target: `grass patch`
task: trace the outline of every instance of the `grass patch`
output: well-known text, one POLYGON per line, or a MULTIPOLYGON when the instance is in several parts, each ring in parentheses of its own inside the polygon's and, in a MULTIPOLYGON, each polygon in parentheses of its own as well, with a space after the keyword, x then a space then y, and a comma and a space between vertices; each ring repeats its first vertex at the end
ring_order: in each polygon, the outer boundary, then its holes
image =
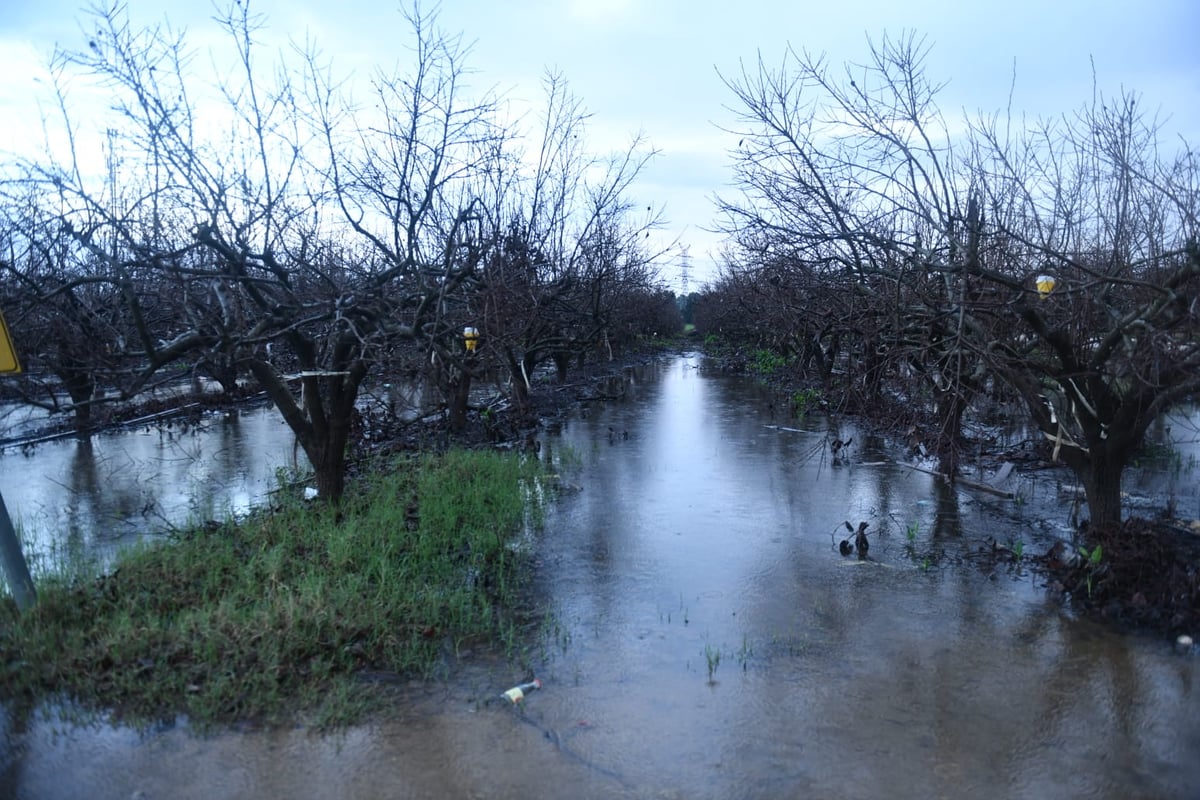
POLYGON ((802 418, 812 410, 820 407, 821 395, 819 390, 812 388, 805 388, 792 393, 790 397, 790 404, 793 417, 802 418))
POLYGON ((749 366, 752 371, 762 376, 772 376, 781 371, 788 365, 788 359, 779 354, 767 349, 759 349, 754 352, 753 360, 749 366))
POLYGON ((91 578, 46 578, 39 587, 39 605, 22 615, 9 597, 0 606, 0 693, 12 705, 29 709, 51 697, 63 697, 90 711, 115 714, 133 724, 150 724, 185 713, 196 727, 241 721, 272 725, 298 719, 334 726, 362 718, 375 687, 359 679, 362 672, 428 677, 440 671, 464 642, 513 647, 528 553, 520 545, 520 534, 540 519, 539 463, 508 453, 453 451, 443 454, 406 457, 357 481, 339 507, 309 506, 295 499, 239 525, 191 531, 172 544, 139 547, 122 554, 111 574, 91 578))

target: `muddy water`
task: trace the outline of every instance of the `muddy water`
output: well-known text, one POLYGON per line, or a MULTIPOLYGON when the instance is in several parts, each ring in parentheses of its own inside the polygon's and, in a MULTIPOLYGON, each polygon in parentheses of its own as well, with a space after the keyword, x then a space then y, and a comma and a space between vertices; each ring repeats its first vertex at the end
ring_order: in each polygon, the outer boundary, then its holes
POLYGON ((195 738, 182 726, 141 736, 117 727, 76 728, 48 721, 6 724, 3 786, 17 798, 385 798, 674 798, 1195 797, 1200 791, 1200 658, 1177 656, 1161 641, 1114 635, 1062 613, 1027 570, 989 563, 975 554, 991 537, 1041 552, 1070 514, 1053 479, 1022 484, 1023 505, 944 488, 932 476, 897 466, 883 445, 854 430, 784 419, 753 386, 704 373, 691 356, 630 374, 625 401, 589 408, 542 448, 580 490, 561 499, 541 535, 539 583, 556 622, 535 667, 546 684, 516 711, 491 698, 522 676, 500 664, 468 659, 450 684, 407 687, 383 722, 329 738, 298 730, 195 738), (845 559, 834 549, 845 520, 870 522, 869 560, 845 559), (835 464, 824 444, 834 435, 854 440, 849 457, 835 464))

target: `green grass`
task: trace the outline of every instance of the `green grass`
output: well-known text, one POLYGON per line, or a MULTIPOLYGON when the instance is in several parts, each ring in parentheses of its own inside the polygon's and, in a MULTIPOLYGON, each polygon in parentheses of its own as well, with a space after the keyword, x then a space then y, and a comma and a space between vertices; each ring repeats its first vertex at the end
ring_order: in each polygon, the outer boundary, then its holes
POLYGON ((804 417, 810 410, 818 407, 822 396, 818 390, 811 388, 807 388, 791 393, 790 402, 793 416, 800 418, 804 417))
POLYGON ((784 357, 770 350, 764 349, 759 349, 754 352, 753 360, 749 368, 753 371, 763 376, 771 376, 784 369, 788 365, 788 360, 784 357))
POLYGON ((124 554, 108 576, 43 578, 37 607, 22 615, 9 597, 0 606, 0 695, 13 706, 30 708, 49 698, 68 698, 82 708, 144 724, 185 713, 196 727, 239 721, 278 724, 296 721, 333 725, 361 719, 378 687, 360 679, 363 673, 427 677, 447 668, 460 646, 492 644, 514 656, 528 554, 519 544, 529 524, 539 522, 538 463, 502 453, 453 451, 442 455, 405 458, 357 482, 338 508, 290 501, 241 525, 187 533, 173 544, 140 547, 124 554))
POLYGON ((719 647, 715 647, 709 643, 706 642, 703 653, 706 659, 707 675, 709 684, 715 683, 715 674, 721 659, 721 652, 719 647))

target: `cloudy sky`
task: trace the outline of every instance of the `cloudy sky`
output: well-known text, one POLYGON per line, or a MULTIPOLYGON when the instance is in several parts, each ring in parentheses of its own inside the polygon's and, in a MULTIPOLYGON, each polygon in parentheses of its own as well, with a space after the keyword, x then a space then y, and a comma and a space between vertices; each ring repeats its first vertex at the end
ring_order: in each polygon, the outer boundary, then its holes
MULTIPOLYGON (((594 148, 618 147, 639 131, 662 153, 637 184, 638 201, 665 207, 669 237, 690 245, 694 283, 710 277, 719 239, 703 229, 712 225, 712 196, 729 185, 728 152, 737 137, 720 129, 732 125, 731 96, 719 74, 733 75, 761 54, 768 63, 779 63, 787 46, 827 55, 832 64, 866 60, 867 39, 913 30, 933 47, 926 67, 930 79, 947 82, 940 105, 944 114, 1006 108, 1012 87, 1014 111, 1031 116, 1059 115, 1090 100, 1094 81, 1106 95, 1126 88, 1144 94, 1144 107, 1160 112, 1170 131, 1200 143, 1200 0, 953 0, 719 0, 444 0, 440 7, 441 27, 471 43, 474 81, 518 100, 538 101, 542 76, 548 68, 559 70, 593 115, 590 129, 594 148)), ((85 41, 78 22, 81 4, 70 0, 4 0, 0 19, 0 151, 26 150, 36 140, 36 100, 46 89, 37 79, 56 44, 73 49, 85 41)), ((408 30, 393 0, 251 0, 253 8, 267 15, 273 38, 314 36, 330 56, 354 65, 389 64, 404 56, 408 30)), ((136 22, 170 21, 200 34, 210 27, 211 7, 204 1, 126 0, 136 22)))

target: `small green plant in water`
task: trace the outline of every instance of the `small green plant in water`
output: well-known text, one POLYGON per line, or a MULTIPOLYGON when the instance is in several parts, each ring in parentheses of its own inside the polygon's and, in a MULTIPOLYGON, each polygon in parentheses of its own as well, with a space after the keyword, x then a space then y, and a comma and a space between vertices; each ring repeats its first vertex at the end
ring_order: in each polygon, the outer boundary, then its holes
POLYGON ((1089 552, 1087 548, 1080 548, 1080 552, 1087 562, 1090 567, 1094 568, 1100 565, 1102 558, 1102 546, 1098 544, 1089 552))
POLYGON ((1090 551, 1082 547, 1080 549, 1080 554, 1084 557, 1087 566, 1086 585, 1089 599, 1093 596, 1094 580, 1100 569, 1102 562, 1103 554, 1101 545, 1097 544, 1090 551))
POLYGON ((753 654, 753 650, 748 640, 748 638, 744 633, 741 647, 737 654, 738 661, 744 671, 748 670, 748 663, 753 654))
POLYGON ((906 538, 908 543, 911 544, 915 543, 916 538, 919 531, 919 523, 912 521, 906 527, 906 538))
POLYGON ((797 417, 804 417, 808 412, 812 408, 819 403, 821 396, 820 392, 813 388, 807 388, 793 393, 790 399, 793 415, 797 417))
POLYGON ((711 645, 710 643, 705 643, 704 654, 706 659, 708 680, 710 684, 714 682, 714 675, 720 663, 721 657, 720 649, 711 645))
POLYGON ((755 350, 753 362, 750 366, 751 370, 761 375, 768 376, 773 375, 787 365, 787 359, 775 352, 765 349, 755 350))

